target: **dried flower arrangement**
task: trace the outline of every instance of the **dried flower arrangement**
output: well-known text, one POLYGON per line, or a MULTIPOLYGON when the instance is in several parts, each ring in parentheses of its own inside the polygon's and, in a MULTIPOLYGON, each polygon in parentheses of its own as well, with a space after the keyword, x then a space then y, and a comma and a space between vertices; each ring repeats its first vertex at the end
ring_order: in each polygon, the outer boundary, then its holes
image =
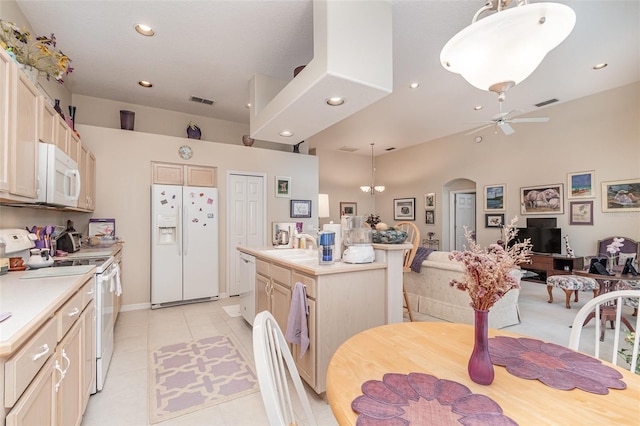
POLYGON ((473 238, 472 232, 465 228, 465 236, 470 247, 463 251, 453 251, 449 256, 450 260, 456 260, 463 263, 465 270, 462 280, 451 280, 450 285, 468 292, 471 299, 470 305, 475 309, 484 311, 488 310, 510 290, 520 288, 517 276, 513 274, 513 269, 518 269, 520 264, 529 263, 532 245, 529 238, 521 242, 510 243, 517 235, 517 216, 510 223, 503 227, 503 237, 504 245, 498 244, 492 244, 487 248, 480 247, 473 238))
POLYGON ((6 21, 0 19, 0 46, 5 50, 13 57, 15 61, 26 66, 31 66, 47 76, 47 80, 52 77, 60 83, 63 83, 63 77, 74 70, 70 65, 71 59, 61 51, 55 49, 57 41, 55 35, 51 34, 49 37, 41 36, 36 37, 36 41, 30 43, 31 35, 25 28, 19 28, 16 24, 6 21))

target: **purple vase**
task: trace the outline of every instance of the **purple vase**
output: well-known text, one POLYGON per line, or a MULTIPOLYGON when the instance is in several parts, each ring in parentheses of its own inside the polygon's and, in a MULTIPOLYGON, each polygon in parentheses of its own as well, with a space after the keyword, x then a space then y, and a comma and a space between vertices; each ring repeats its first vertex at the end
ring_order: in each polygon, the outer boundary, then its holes
POLYGON ((469 360, 468 367, 468 372, 471 379, 476 383, 483 385, 488 385, 492 383, 494 378, 494 370, 489 353, 488 338, 488 317, 489 311, 475 310, 474 316, 475 328, 474 336, 475 338, 473 351, 469 360))

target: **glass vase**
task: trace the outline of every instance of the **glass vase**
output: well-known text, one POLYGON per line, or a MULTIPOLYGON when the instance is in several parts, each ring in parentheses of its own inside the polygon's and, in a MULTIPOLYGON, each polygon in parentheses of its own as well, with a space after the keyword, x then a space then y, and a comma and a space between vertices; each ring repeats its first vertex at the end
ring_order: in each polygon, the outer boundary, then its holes
POLYGON ((489 353, 488 338, 488 318, 489 310, 479 310, 476 309, 474 313, 474 323, 475 327, 474 336, 474 347, 468 365, 468 373, 471 379, 476 383, 483 385, 488 385, 492 383, 494 378, 494 370, 489 353))

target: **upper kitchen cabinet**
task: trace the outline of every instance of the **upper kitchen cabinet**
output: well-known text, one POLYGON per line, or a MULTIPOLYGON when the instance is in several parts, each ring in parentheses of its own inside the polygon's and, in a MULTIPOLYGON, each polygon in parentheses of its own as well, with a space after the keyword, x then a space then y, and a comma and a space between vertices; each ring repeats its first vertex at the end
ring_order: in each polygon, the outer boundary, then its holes
POLYGON ((9 122, 11 75, 13 61, 0 48, 0 140, 0 192, 7 192, 9 189, 9 122))
POLYGON ((167 163, 162 163, 152 162, 152 184, 181 185, 207 187, 216 187, 216 167, 197 166, 167 163))
POLYGON ((2 105, 2 130, 0 146, 3 154, 0 161, 0 199, 15 201, 28 201, 37 198, 37 177, 38 105, 39 91, 29 80, 26 75, 18 70, 17 66, 5 52, 0 48, 0 61, 2 69, 0 73, 0 84, 3 88, 0 98, 2 105))
POLYGON ((58 114, 42 95, 40 98, 39 110, 38 108, 39 118, 38 139, 42 142, 51 144, 55 144, 57 120, 58 114))
POLYGON ((80 192, 77 209, 84 211, 91 211, 95 210, 96 188, 95 184, 96 176, 96 159, 94 154, 90 152, 88 148, 80 143, 78 144, 80 152, 78 164, 81 182, 80 192))

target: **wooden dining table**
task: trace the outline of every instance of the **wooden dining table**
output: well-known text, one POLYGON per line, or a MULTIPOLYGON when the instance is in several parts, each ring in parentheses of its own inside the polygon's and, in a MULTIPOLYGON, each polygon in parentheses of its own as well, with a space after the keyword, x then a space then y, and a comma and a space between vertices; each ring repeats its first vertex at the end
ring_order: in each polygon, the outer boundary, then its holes
MULTIPOLYGON (((446 381, 453 381, 465 386, 473 393, 487 396, 500 406, 504 415, 520 425, 535 424, 571 425, 576 424, 611 425, 637 425, 640 418, 640 376, 622 368, 603 361, 603 364, 615 369, 621 373, 626 389, 609 389, 607 394, 596 394, 579 389, 561 390, 550 387, 538 380, 524 379, 511 374, 505 367, 494 365, 495 377, 493 382, 487 386, 476 384, 468 377, 467 366, 474 342, 474 327, 466 324, 431 322, 412 322, 386 325, 366 330, 345 341, 334 354, 329 364, 326 381, 328 401, 335 417, 340 425, 355 425, 359 414, 351 409, 352 401, 363 394, 362 384, 372 380, 381 381, 387 372, 406 376, 410 373, 424 373, 446 381)), ((502 336, 517 338, 527 337, 501 330, 489 329, 489 337, 502 336)))

